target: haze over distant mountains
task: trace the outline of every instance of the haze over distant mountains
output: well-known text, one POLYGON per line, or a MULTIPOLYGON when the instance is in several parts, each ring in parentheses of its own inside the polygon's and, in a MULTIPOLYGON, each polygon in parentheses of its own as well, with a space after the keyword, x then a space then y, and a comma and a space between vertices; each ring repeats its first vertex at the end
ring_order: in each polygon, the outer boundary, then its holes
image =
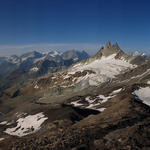
POLYGON ((43 74, 49 72, 47 71, 54 72, 55 72, 61 69, 62 69, 82 60, 89 58, 89 55, 84 51, 79 52, 81 51, 70 50, 70 51, 63 52, 63 53, 55 51, 45 52, 39 52, 35 51, 23 54, 22 56, 13 55, 9 57, 0 57, 0 72, 1 78, 3 75, 7 76, 12 72, 16 70, 21 70, 19 71, 27 72, 33 74, 43 74))

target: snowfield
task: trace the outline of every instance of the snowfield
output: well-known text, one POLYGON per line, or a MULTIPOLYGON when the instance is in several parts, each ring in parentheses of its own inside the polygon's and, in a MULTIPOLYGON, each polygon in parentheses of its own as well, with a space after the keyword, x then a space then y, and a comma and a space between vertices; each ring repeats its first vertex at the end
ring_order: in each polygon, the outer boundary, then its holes
POLYGON ((150 84, 150 80, 146 82, 148 83, 146 84, 150 84))
POLYGON ((29 70, 32 72, 36 72, 40 69, 38 67, 34 67, 29 70))
POLYGON ((58 56, 62 55, 62 53, 57 51, 54 51, 50 53, 50 56, 55 57, 58 55, 60 55, 58 56))
POLYGON ((74 101, 76 102, 71 102, 72 105, 76 107, 84 105, 78 102, 80 101, 74 101))
POLYGON ((122 88, 119 89, 115 90, 109 95, 111 95, 118 94, 121 90, 122 92, 122 88))
POLYGON ((4 122, 0 122, 0 125, 4 125, 7 124, 7 121, 2 121, 4 122))
POLYGON ((0 141, 4 140, 4 138, 0 138, 0 141))
POLYGON ((17 122, 17 126, 16 127, 8 128, 4 131, 6 133, 14 136, 18 136, 21 137, 35 132, 39 130, 40 129, 43 122, 49 118, 45 117, 43 113, 42 112, 34 115, 29 115, 25 117, 20 118, 15 122, 17 122))
POLYGON ((144 103, 149 106, 150 106, 150 87, 145 87, 143 88, 138 89, 140 90, 136 90, 132 93, 135 95, 141 100, 144 102, 142 103, 144 103))
POLYGON ((121 72, 125 72, 127 69, 136 67, 136 66, 131 64, 127 61, 122 58, 120 59, 115 59, 116 54, 113 54, 107 57, 103 56, 102 55, 101 59, 97 59, 89 63, 82 64, 80 63, 73 66, 68 72, 68 74, 74 74, 79 71, 90 70, 94 71, 97 74, 85 74, 87 75, 83 77, 79 77, 76 83, 82 82, 88 79, 89 85, 94 86, 96 86, 103 82, 109 81, 110 79, 115 78, 115 76, 121 73, 121 72))
POLYGON ((107 108, 96 108, 96 106, 100 106, 99 105, 106 102, 114 97, 120 92, 122 91, 122 88, 112 91, 113 92, 108 95, 109 96, 99 95, 94 98, 90 97, 92 96, 87 96, 85 99, 86 102, 88 102, 88 107, 86 103, 84 106, 84 104, 80 102, 80 100, 72 102, 70 104, 76 107, 82 107, 84 108, 97 110, 101 112, 105 110, 107 108))

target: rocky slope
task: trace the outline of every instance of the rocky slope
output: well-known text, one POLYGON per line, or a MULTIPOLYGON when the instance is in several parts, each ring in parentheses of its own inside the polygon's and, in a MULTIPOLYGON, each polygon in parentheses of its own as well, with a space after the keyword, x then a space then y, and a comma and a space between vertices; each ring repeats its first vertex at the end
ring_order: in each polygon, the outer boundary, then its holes
POLYGON ((128 150, 136 149, 139 150, 146 150, 150 149, 150 128, 149 130, 150 121, 150 60, 146 59, 139 59, 139 56, 131 56, 122 51, 117 44, 111 45, 109 41, 105 47, 100 50, 95 56, 71 66, 67 69, 53 74, 48 74, 36 79, 20 84, 15 85, 0 93, 0 108, 1 112, 0 121, 0 149, 5 150, 15 149, 20 150, 32 149, 39 150, 51 149, 56 150, 79 150, 83 149, 88 150, 121 150, 119 149, 128 150))
MULTIPOLYGON (((99 52, 94 56, 86 60, 85 60, 73 65, 66 70, 61 71, 54 74, 44 76, 34 81, 32 85, 30 83, 30 88, 40 92, 42 90, 44 90, 45 96, 41 95, 41 98, 37 101, 41 103, 50 103, 55 100, 57 96, 58 102, 60 98, 62 100, 63 100, 71 97, 78 94, 83 95, 86 93, 92 92, 94 89, 100 86, 104 86, 104 85, 112 82, 112 80, 115 80, 118 75, 124 74, 139 67, 139 63, 143 65, 146 61, 146 59, 138 59, 138 57, 134 57, 123 52, 119 47, 117 43, 113 45, 111 45, 109 41, 104 48, 101 48, 99 52)), ((27 93, 24 90, 23 92, 27 93)))
MULTIPOLYGON (((71 99, 67 100, 67 105, 57 106, 53 106, 53 108, 50 106, 42 106, 36 110, 32 111, 34 114, 38 112, 44 112, 45 117, 49 118, 42 126, 39 131, 33 134, 22 137, 13 137, 13 141, 6 133, 1 134, 6 138, 0 142, 0 146, 2 150, 9 149, 56 149, 54 150, 63 149, 89 149, 93 150, 100 149, 104 150, 107 149, 135 149, 142 150, 150 148, 149 142, 150 142, 149 136, 150 114, 150 108, 145 102, 143 98, 141 99, 137 98, 134 92, 137 94, 138 88, 141 88, 141 86, 148 87, 150 86, 145 84, 145 85, 135 85, 128 87, 123 87, 120 91, 115 87, 113 91, 112 90, 102 89, 105 91, 104 93, 98 92, 99 94, 96 99, 96 95, 92 95, 84 97, 74 97, 71 99), (87 110, 97 110, 98 112, 88 116, 84 110, 86 106, 87 110), (69 106, 69 104, 74 105, 73 101, 82 105, 75 105, 76 107, 69 106), (99 104, 92 107, 87 107, 92 104, 99 104), (84 107, 82 108, 78 108, 78 110, 75 109, 77 107, 84 107)), ((15 122, 11 125, 6 125, 3 120, 3 125, 0 126, 7 132, 8 128, 12 129, 16 126, 15 122)), ((18 133, 19 128, 14 130, 13 134, 18 133)), ((150 87, 148 90, 150 91, 150 87)))

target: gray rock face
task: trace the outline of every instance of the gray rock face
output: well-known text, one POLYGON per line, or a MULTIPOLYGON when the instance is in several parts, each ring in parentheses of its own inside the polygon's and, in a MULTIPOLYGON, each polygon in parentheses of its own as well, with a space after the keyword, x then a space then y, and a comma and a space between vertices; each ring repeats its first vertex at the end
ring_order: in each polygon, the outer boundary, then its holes
POLYGON ((105 49, 110 48, 111 48, 111 43, 112 42, 108 41, 105 46, 105 49))
POLYGON ((120 48, 117 42, 115 44, 111 45, 110 41, 108 41, 103 49, 103 47, 102 47, 99 52, 94 56, 99 57, 104 56, 108 57, 107 56, 117 53, 116 54, 120 52, 123 53, 124 53, 120 48))
POLYGON ((117 42, 113 45, 112 44, 112 48, 117 49, 115 50, 120 50, 120 48, 117 42))

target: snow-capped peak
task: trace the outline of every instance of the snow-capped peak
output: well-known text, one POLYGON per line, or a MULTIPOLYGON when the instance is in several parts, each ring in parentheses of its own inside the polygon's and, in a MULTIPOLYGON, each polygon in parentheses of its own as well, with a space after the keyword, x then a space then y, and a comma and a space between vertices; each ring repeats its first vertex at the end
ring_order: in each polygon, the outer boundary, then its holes
POLYGON ((63 53, 56 51, 52 51, 48 53, 50 54, 49 55, 53 57, 56 57, 58 54, 59 56, 63 53))
POLYGON ((86 70, 90 70, 95 73, 87 74, 83 77, 78 78, 77 81, 78 82, 83 82, 88 80, 89 84, 92 85, 98 85, 103 82, 105 82, 113 78, 118 74, 127 70, 127 69, 135 67, 135 65, 130 64, 130 63, 122 58, 123 59, 116 59, 116 54, 112 54, 112 55, 105 57, 107 56, 102 56, 101 59, 95 59, 95 60, 88 63, 87 62, 83 64, 84 63, 79 63, 71 68, 70 69, 68 73, 69 74, 75 74, 77 72, 82 72, 86 70))
POLYGON ((136 57, 137 56, 147 57, 149 55, 144 52, 136 51, 135 52, 134 51, 132 55, 136 57))
POLYGON ((138 51, 136 51, 131 55, 136 56, 140 56, 142 54, 138 51))

